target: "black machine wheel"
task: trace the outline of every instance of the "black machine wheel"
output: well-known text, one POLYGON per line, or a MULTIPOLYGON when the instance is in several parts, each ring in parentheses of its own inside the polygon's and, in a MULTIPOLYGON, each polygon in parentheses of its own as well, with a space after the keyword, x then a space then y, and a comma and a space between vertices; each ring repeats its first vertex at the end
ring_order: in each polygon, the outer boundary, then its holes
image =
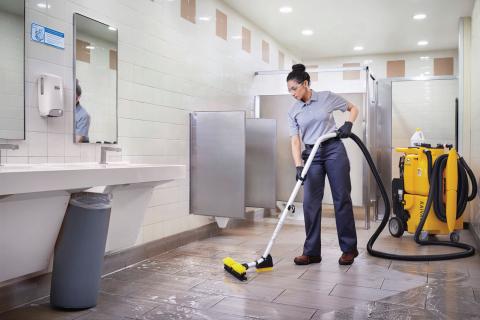
POLYGON ((460 234, 457 232, 454 232, 450 233, 450 240, 453 242, 458 243, 460 239, 460 234))
POLYGON ((403 224, 403 222, 397 217, 392 217, 389 222, 389 230, 392 236, 397 237, 397 238, 402 236, 405 230, 403 224))

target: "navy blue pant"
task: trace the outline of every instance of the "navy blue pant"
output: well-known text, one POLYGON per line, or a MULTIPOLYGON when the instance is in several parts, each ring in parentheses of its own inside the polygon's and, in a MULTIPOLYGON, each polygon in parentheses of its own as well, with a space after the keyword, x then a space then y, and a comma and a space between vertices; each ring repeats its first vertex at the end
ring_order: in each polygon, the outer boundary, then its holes
MULTIPOLYGON (((308 171, 304 185, 304 200, 303 204, 305 224, 306 238, 303 251, 303 255, 317 256, 321 256, 321 220, 322 202, 324 194, 325 176, 329 179, 334 205, 337 231, 340 247, 343 252, 349 252, 357 248, 357 239, 351 197, 350 164, 344 145, 339 139, 333 139, 325 142, 319 149, 308 171)), ((302 155, 303 159, 306 160, 312 148, 308 145, 302 155)))

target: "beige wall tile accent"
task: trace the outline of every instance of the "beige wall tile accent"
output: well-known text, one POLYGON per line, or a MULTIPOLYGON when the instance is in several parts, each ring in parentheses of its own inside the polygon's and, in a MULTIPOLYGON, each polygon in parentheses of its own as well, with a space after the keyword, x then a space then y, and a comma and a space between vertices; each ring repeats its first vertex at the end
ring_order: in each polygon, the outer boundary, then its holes
POLYGON ((387 78, 396 77, 404 77, 405 75, 405 60, 396 60, 394 61, 387 61, 387 78))
POLYGON ((280 70, 284 70, 285 68, 285 54, 281 51, 279 51, 278 54, 278 69, 280 70))
POLYGON ((86 48, 86 47, 90 45, 90 43, 79 39, 76 39, 76 60, 82 61, 88 63, 90 63, 90 50, 86 48))
POLYGON ((448 57, 444 58, 434 58, 434 74, 435 76, 448 75, 453 75, 454 73, 454 69, 453 65, 454 61, 453 62, 453 57, 448 57))
POLYGON ((225 14, 221 11, 217 9, 216 12, 216 35, 225 40, 227 40, 227 15, 225 14))
POLYGON ((242 49, 247 52, 250 53, 251 51, 251 31, 248 29, 244 27, 242 27, 242 49))
MULTIPOLYGON (((314 82, 318 81, 318 72, 308 72, 310 76, 311 81, 314 82)), ((308 65, 307 64, 306 69, 318 69, 318 65, 308 65)))
POLYGON ((193 23, 196 23, 196 0, 182 0, 181 3, 181 17, 193 23))
POLYGON ((115 70, 117 70, 117 51, 115 50, 109 50, 109 63, 110 69, 115 70))
MULTIPOLYGON (((359 80, 360 78, 360 71, 344 71, 343 74, 343 80, 359 80)), ((347 68, 352 67, 360 67, 360 63, 345 63, 344 62, 343 67, 347 68)))
POLYGON ((262 59, 264 62, 269 63, 270 61, 270 56, 269 43, 264 40, 262 40, 262 59))

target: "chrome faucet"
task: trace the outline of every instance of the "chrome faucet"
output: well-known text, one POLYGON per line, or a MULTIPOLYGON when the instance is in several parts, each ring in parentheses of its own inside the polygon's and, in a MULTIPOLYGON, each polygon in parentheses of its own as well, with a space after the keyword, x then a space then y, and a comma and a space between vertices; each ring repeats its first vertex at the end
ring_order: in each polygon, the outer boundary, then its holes
POLYGON ((122 151, 122 149, 118 147, 112 147, 102 146, 101 149, 101 155, 100 164, 106 164, 106 157, 107 151, 111 151, 120 152, 122 151))
POLYGON ((15 150, 19 149, 19 146, 14 144, 0 144, 0 166, 2 165, 1 162, 1 150, 15 150))

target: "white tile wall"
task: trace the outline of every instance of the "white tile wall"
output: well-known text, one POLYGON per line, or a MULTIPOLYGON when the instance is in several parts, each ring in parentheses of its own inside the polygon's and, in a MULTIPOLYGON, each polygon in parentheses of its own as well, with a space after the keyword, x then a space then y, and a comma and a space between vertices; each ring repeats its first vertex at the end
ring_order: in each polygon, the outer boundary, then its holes
MULTIPOLYGON (((118 110, 119 142, 123 149, 122 159, 136 163, 188 164, 188 112, 195 110, 243 110, 252 114, 253 104, 251 84, 254 72, 260 70, 272 70, 278 67, 277 55, 271 55, 270 64, 261 61, 261 39, 268 41, 272 52, 285 51, 287 65, 295 58, 249 21, 243 18, 219 0, 207 0, 197 1, 198 16, 209 16, 211 21, 199 21, 195 24, 180 18, 180 1, 150 0, 27 0, 26 21, 26 141, 20 143, 20 150, 8 154, 2 161, 27 163, 99 161, 99 145, 73 144, 73 76, 72 71, 73 13, 79 13, 118 28, 119 36, 119 84, 118 110), (64 79, 66 111, 64 118, 44 119, 38 115, 35 83, 39 75, 45 72, 61 75, 64 79), (47 26, 65 33, 65 50, 44 46, 30 41, 29 27, 32 22, 47 26), (215 36, 215 11, 216 7, 228 15, 228 42, 215 36), (243 25, 252 31, 252 54, 241 50, 241 40, 230 38, 240 34, 243 25), (47 8, 37 7, 39 3, 47 4, 47 8)), ((204 225, 210 221, 207 217, 188 215, 188 180, 175 181, 159 187, 155 192, 144 221, 139 244, 204 225)), ((117 155, 109 155, 109 160, 121 160, 117 155)))
MULTIPOLYGON (((480 93, 478 89, 480 85, 480 62, 478 58, 480 57, 480 1, 476 0, 472 16, 471 59, 472 58, 471 64, 472 68, 471 73, 472 76, 471 81, 471 125, 471 166, 477 178, 477 182, 480 186, 480 149, 479 145, 480 137, 480 131, 478 125, 480 122, 480 93)), ((480 199, 477 193, 477 197, 472 204, 471 219, 475 231, 478 236, 480 236, 480 199)))
MULTIPOLYGON (((455 99, 458 95, 458 80, 448 80, 410 81, 394 82, 392 86, 392 148, 410 146, 410 139, 416 128, 420 128, 424 133, 426 142, 435 146, 437 143, 448 144, 455 144, 455 99)), ((392 151, 392 171, 393 177, 399 177, 398 166, 398 162, 402 154, 392 151)))
POLYGON ((428 76, 433 76, 433 64, 434 58, 453 57, 454 59, 454 74, 458 74, 458 50, 454 50, 427 51, 419 52, 413 52, 390 54, 373 55, 365 56, 338 57, 313 61, 309 61, 305 64, 319 65, 319 68, 324 68, 341 67, 345 63, 359 63, 362 65, 368 65, 372 74, 377 78, 386 78, 386 67, 387 61, 396 60, 405 60, 405 77, 415 77, 423 75, 428 76))

